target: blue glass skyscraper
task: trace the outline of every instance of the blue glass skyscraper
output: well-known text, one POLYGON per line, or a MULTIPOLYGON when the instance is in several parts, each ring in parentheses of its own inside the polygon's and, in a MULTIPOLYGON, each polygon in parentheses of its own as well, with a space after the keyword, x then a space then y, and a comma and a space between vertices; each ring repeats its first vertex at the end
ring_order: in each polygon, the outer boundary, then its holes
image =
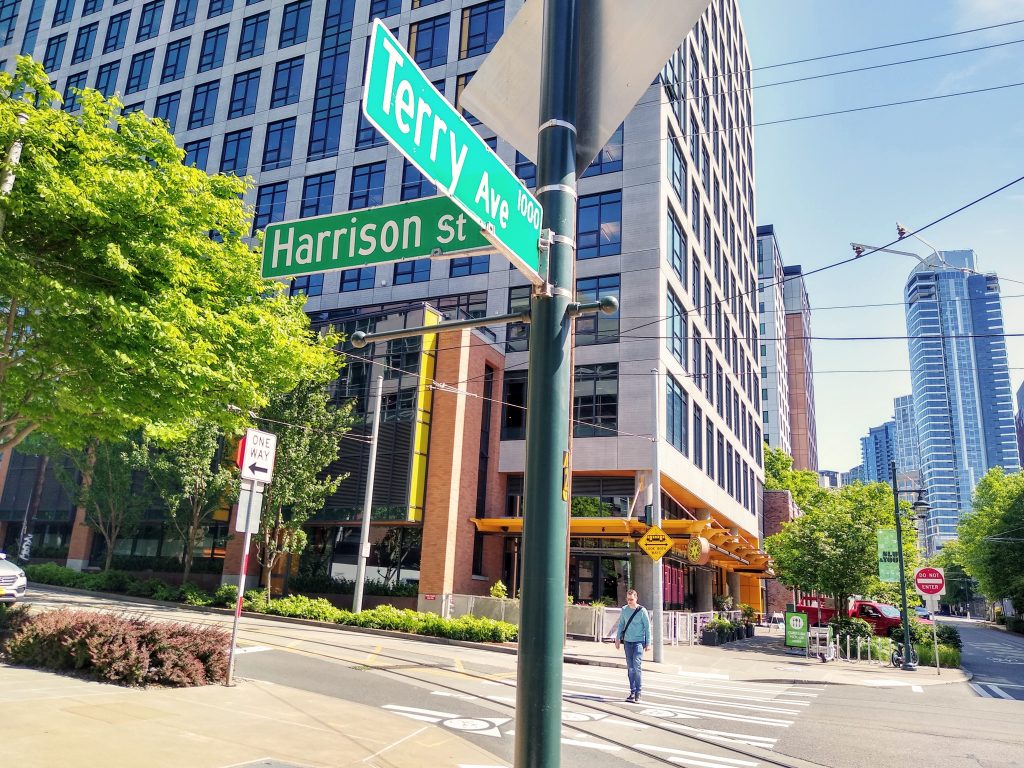
POLYGON ((974 272, 976 256, 972 250, 938 252, 914 269, 908 278, 905 293, 914 412, 920 448, 920 468, 930 510, 924 531, 929 553, 956 537, 956 528, 961 516, 970 511, 973 488, 989 468, 1000 466, 1012 473, 1020 467, 1015 437, 1012 402, 998 278, 974 272))
POLYGON ((863 482, 890 482, 890 464, 895 458, 896 441, 895 437, 896 421, 888 421, 878 426, 870 428, 867 436, 861 438, 861 448, 863 472, 863 482))

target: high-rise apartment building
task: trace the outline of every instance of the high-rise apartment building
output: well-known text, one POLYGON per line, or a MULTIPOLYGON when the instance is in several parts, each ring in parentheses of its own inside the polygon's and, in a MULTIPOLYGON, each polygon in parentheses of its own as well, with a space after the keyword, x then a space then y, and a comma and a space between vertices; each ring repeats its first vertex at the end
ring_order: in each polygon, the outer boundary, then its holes
POLYGON ((785 286, 781 253, 773 225, 762 225, 757 228, 757 252, 759 285, 758 308, 760 325, 761 411, 765 442, 773 448, 778 448, 793 456, 791 430, 786 311, 784 299, 785 286))
MULTIPOLYGON (((689 564, 677 550, 664 558, 666 604, 710 609, 712 596, 729 591, 750 603, 758 602, 762 444, 756 293, 753 143, 750 62, 736 0, 715 0, 579 182, 576 297, 617 296, 618 313, 579 318, 575 327, 572 494, 587 511, 572 519, 570 590, 576 601, 620 596, 622 586, 649 575, 651 562, 628 543, 632 510, 643 510, 655 465, 660 467, 665 530, 702 532, 716 544, 710 564, 689 564)), ((122 0, 77 4, 72 0, 23 0, 0 55, 9 69, 18 50, 44 62, 68 109, 75 109, 74 88, 95 87, 167 122, 190 163, 208 171, 251 175, 256 230, 275 222, 435 195, 433 186, 368 124, 359 107, 371 19, 382 18, 441 92, 457 105, 461 92, 521 5, 521 0, 122 0)), ((449 317, 497 315, 528 307, 531 286, 498 253, 448 261, 424 259, 310 275, 292 281, 315 323, 373 330, 382 318, 405 323, 406 307, 428 303, 449 317)), ((460 482, 479 499, 453 526, 473 530, 501 555, 472 568, 480 590, 500 577, 514 590, 518 578, 525 443, 523 437, 529 327, 512 324, 481 333, 504 360, 467 384, 455 375, 448 398, 486 379, 500 432, 493 483, 463 468, 460 482)), ((423 387, 435 362, 411 341, 367 353, 389 376, 384 416, 415 423, 429 394, 423 387)), ((374 496, 374 540, 389 523, 412 532, 433 513, 431 465, 396 449, 389 461, 377 466, 378 486, 387 492, 389 472, 404 489, 426 482, 421 508, 405 510, 405 495, 374 496)), ((329 550, 358 524, 360 486, 353 483, 312 521, 311 539, 324 544, 328 562, 345 563, 329 550)), ((527 186, 535 186, 535 167, 489 128, 465 116, 527 186)), ((369 365, 354 355, 336 390, 360 395, 357 413, 368 418, 369 365)), ((446 571, 469 568, 470 553, 459 543, 446 571)), ((452 588, 447 575, 435 591, 452 588)))
POLYGON ((1019 456, 1024 460, 1024 383, 1018 389, 1016 394, 1017 406, 1015 421, 1017 445, 1019 456))
POLYGON ((883 424, 869 429, 868 435, 860 438, 863 473, 863 482, 890 482, 890 465, 895 457, 895 421, 890 421, 883 424))
POLYGON ((811 308, 801 267, 794 265, 783 268, 784 280, 784 303, 786 315, 786 330, 787 364, 791 439, 793 451, 794 468, 814 471, 818 470, 817 440, 811 340, 811 308))
POLYGON ((905 288, 906 311, 915 421, 919 442, 920 469, 930 508, 924 535, 931 553, 956 536, 956 528, 961 516, 970 511, 973 488, 988 469, 998 465, 1010 472, 1018 471, 1020 464, 1014 430, 1013 409, 998 278, 993 274, 976 274, 974 251, 965 250, 934 253, 910 273, 905 288))

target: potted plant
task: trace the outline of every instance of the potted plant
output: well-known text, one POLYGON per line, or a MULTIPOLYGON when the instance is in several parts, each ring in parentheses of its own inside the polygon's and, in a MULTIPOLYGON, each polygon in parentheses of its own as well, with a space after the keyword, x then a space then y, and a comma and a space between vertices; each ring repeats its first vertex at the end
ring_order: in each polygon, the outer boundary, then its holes
POLYGON ((745 635, 748 638, 754 637, 755 632, 754 625, 755 610, 750 604, 742 603, 738 606, 743 618, 745 635))
POLYGON ((721 644, 726 642, 732 638, 732 624, 728 620, 717 617, 710 620, 705 627, 714 631, 717 636, 717 644, 721 644))
POLYGON ((717 595, 713 600, 716 610, 721 611, 728 611, 732 609, 733 603, 733 598, 729 595, 717 595))
POLYGON ((746 638, 746 628, 745 623, 741 618, 730 622, 734 632, 734 639, 738 640, 746 638))
POLYGON ((703 645, 716 646, 719 644, 719 637, 717 627, 712 625, 712 622, 708 622, 701 629, 700 643, 703 645))

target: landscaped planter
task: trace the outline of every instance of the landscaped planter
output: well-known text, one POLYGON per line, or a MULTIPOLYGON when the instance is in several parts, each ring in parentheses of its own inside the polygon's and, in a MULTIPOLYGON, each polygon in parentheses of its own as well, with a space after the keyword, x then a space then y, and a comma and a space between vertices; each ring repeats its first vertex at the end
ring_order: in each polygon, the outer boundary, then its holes
POLYGON ((753 638, 755 635, 755 628, 753 624, 748 624, 745 626, 746 634, 746 638, 753 638))
POLYGON ((701 645, 717 646, 719 643, 719 637, 717 631, 704 629, 701 633, 701 645))

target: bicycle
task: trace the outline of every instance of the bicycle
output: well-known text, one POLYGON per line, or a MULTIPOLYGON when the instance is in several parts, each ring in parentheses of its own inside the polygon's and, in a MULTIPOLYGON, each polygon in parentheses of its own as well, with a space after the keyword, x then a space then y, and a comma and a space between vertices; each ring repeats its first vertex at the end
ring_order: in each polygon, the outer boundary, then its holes
MULTIPOLYGON (((904 661, 904 644, 897 641, 895 649, 892 652, 890 658, 891 665, 895 668, 903 667, 904 661)), ((910 663, 916 666, 919 661, 918 655, 912 644, 910 650, 910 663)))

